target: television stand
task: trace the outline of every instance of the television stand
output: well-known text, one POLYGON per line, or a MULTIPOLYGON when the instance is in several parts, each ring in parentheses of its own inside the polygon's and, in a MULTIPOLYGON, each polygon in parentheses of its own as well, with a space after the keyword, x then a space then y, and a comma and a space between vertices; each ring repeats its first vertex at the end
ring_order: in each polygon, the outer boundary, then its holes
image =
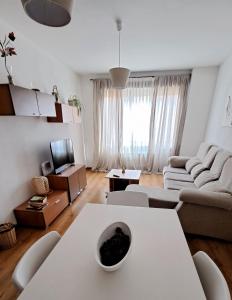
POLYGON ((87 184, 86 173, 86 169, 85 165, 77 164, 72 166, 71 166, 66 169, 60 174, 50 174, 47 176, 51 189, 58 190, 64 190, 68 191, 69 201, 70 203, 74 201, 81 192, 83 191, 87 184))

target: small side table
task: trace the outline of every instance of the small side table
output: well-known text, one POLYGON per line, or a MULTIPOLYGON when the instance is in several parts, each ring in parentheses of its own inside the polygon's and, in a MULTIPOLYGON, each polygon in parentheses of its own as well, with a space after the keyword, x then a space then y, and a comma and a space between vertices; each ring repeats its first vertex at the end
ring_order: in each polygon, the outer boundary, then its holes
POLYGON ((131 184, 139 184, 139 182, 141 174, 141 170, 125 170, 125 174, 124 172, 123 174, 121 169, 112 169, 105 177, 109 179, 109 188, 110 192, 115 191, 125 190, 128 185, 131 184))
POLYGON ((26 201, 13 210, 18 224, 18 225, 35 227, 44 229, 48 227, 55 219, 69 204, 68 194, 67 191, 58 191, 54 191, 47 196, 47 204, 44 208, 40 210, 32 209, 28 209, 28 201, 26 201))

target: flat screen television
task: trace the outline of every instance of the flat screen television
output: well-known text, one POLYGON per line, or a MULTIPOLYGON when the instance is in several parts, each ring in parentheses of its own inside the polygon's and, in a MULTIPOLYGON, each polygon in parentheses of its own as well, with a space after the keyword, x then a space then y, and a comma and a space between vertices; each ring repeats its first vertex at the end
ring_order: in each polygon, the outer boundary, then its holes
POLYGON ((61 173, 70 166, 74 164, 74 154, 72 140, 69 138, 65 139, 53 141, 50 144, 51 151, 55 174, 61 173))

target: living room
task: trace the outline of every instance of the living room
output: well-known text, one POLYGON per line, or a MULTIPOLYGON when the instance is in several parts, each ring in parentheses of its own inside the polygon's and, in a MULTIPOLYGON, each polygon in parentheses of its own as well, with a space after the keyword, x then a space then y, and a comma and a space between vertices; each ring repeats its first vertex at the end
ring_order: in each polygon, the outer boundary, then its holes
POLYGON ((232 105, 231 101, 232 63, 231 18, 232 4, 229 0, 196 2, 185 0, 146 0, 142 3, 129 1, 57 0, 30 1, 2 0, 0 6, 0 120, 1 154, 0 259, 0 299, 64 299, 93 299, 229 299, 232 291, 232 243, 231 221, 232 195, 231 155, 232 151, 232 105), (131 241, 122 259, 115 264, 103 265, 100 248, 113 237, 108 232, 113 226, 122 231, 119 238, 131 241), (46 250, 42 249, 43 243, 50 243, 46 250))

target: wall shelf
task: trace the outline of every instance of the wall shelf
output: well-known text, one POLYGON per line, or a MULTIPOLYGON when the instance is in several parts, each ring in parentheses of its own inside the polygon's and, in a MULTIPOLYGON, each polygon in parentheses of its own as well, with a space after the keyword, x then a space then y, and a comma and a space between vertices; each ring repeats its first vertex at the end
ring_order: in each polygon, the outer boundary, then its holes
POLYGON ((79 113, 78 115, 78 111, 76 107, 75 106, 71 106, 67 104, 59 103, 55 103, 56 117, 48 117, 47 120, 49 122, 62 123, 66 123, 70 124, 79 123, 81 122, 81 118, 79 113))
POLYGON ((54 96, 48 94, 17 86, 13 85, 5 84, 0 84, 0 116, 7 116, 11 115, 16 116, 25 116, 32 117, 36 116, 39 117, 56 116, 55 104, 55 100, 54 96))

